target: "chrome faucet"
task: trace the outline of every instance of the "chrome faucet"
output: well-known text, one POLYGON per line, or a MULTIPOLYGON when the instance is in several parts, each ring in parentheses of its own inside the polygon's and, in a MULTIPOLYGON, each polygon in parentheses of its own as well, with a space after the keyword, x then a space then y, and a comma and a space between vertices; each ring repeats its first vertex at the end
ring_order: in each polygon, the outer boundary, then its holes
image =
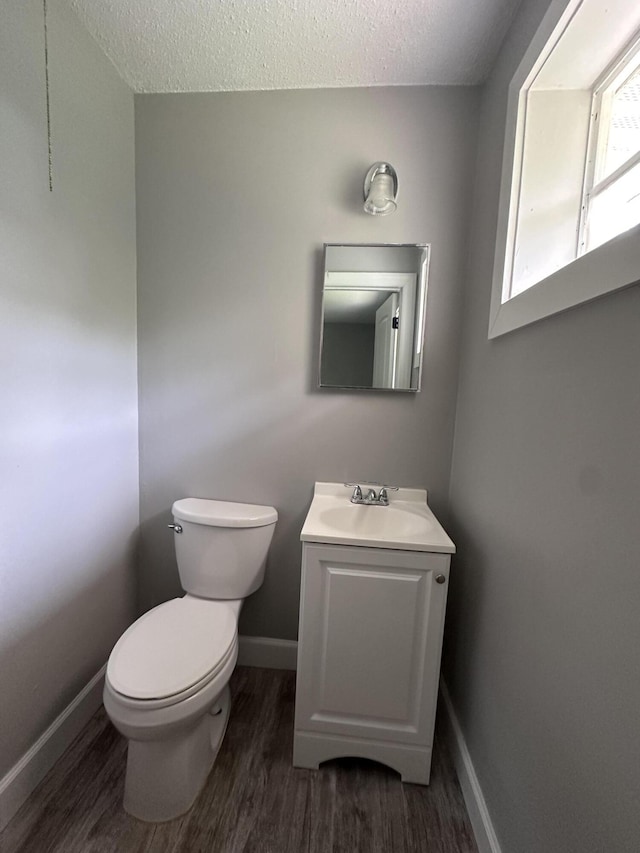
POLYGON ((344 483, 345 487, 353 487, 354 491, 350 499, 352 503, 357 504, 373 506, 388 506, 389 502, 388 491, 398 491, 398 487, 386 485, 382 485, 378 495, 374 488, 369 488, 364 498, 361 484, 351 483, 344 483))

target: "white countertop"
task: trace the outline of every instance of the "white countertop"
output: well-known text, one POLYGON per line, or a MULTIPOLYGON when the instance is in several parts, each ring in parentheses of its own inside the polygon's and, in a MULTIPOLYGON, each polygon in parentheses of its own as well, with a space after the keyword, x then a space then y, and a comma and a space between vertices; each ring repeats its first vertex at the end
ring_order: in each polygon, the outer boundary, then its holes
POLYGON ((427 503, 427 491, 419 489, 401 488, 396 492, 389 492, 389 506, 372 506, 353 504, 349 501, 354 490, 339 483, 316 482, 313 499, 301 532, 301 541, 367 547, 442 553, 455 553, 455 546, 433 514, 427 503))

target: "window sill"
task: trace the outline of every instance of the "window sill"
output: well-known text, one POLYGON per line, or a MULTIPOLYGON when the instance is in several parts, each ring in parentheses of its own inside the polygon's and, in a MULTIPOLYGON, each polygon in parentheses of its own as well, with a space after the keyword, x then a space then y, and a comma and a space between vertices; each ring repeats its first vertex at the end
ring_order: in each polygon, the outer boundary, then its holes
POLYGON ((640 224, 574 261, 527 290, 500 305, 492 306, 488 338, 492 339, 534 322, 626 287, 640 282, 640 224))

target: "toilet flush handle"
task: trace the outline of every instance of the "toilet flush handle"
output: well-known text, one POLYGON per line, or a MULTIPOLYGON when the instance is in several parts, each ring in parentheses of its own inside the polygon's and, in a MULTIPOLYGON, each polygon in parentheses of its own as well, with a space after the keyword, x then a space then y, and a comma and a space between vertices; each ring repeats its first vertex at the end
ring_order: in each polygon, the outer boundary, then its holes
POLYGON ((168 529, 173 529, 176 534, 180 534, 184 531, 183 530, 182 526, 179 524, 168 524, 168 529))

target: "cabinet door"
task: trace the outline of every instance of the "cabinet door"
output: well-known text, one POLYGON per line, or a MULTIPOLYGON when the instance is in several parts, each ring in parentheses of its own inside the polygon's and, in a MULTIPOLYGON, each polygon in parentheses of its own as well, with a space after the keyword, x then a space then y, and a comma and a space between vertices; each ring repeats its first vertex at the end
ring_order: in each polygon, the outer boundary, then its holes
POLYGON ((419 744, 431 743, 436 701, 449 564, 449 555, 321 545, 305 545, 303 551, 303 578, 296 701, 296 729, 419 744), (445 577, 445 583, 434 582, 438 573, 445 577))

